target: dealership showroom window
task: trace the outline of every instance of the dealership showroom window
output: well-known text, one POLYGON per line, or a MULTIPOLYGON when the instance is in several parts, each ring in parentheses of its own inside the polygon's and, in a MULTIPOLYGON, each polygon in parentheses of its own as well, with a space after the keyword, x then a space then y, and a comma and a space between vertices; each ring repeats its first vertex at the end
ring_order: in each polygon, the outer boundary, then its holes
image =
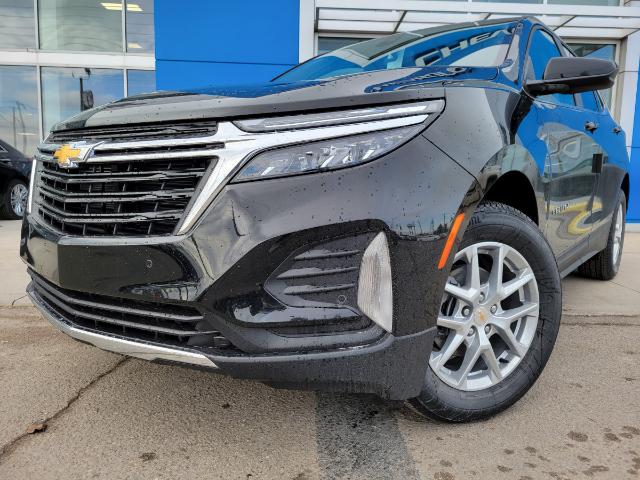
POLYGON ((7 142, 29 158, 35 153, 35 147, 55 123, 80 111, 130 95, 155 90, 153 13, 154 0, 139 0, 127 3, 124 9, 122 1, 108 2, 78 0, 0 0, 0 142, 7 142), (110 65, 124 65, 124 68, 115 68, 110 65))

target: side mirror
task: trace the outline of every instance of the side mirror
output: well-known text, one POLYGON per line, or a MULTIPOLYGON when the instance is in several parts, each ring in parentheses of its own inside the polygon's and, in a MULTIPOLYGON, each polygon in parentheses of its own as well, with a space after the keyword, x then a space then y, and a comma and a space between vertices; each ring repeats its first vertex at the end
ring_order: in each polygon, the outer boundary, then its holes
POLYGON ((618 72, 618 68, 615 62, 607 60, 581 57, 556 57, 550 59, 546 67, 542 80, 533 80, 526 83, 525 88, 533 96, 546 94, 561 93, 571 94, 589 91, 606 89, 612 87, 616 76, 618 72))

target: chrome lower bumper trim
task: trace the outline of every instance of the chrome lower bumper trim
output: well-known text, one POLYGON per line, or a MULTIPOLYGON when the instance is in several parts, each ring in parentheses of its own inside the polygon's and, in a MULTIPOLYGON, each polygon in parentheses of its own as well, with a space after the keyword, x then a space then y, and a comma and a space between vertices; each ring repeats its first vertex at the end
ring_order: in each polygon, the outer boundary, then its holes
POLYGON ((56 313, 50 310, 33 289, 30 284, 26 291, 34 305, 51 324, 64 333, 76 339, 93 345, 104 350, 151 361, 156 360, 161 360, 212 368, 219 368, 207 356, 198 353, 147 344, 107 335, 92 332, 78 328, 68 324, 56 313))

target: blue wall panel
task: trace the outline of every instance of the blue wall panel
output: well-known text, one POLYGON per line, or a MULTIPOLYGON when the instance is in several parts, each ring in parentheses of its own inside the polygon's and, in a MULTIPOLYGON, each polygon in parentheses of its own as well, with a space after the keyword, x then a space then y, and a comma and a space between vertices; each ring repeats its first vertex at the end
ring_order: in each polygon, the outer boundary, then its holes
POLYGON ((172 0, 155 0, 156 76, 158 89, 172 90, 210 85, 244 84, 265 81, 298 63, 299 27, 299 0, 231 0, 190 0, 186 2, 176 2, 172 0))
POLYGON ((634 125, 640 122, 640 89, 636 95, 636 99, 633 136, 631 140, 631 155, 630 182, 630 193, 628 213, 628 221, 636 223, 640 222, 640 126, 634 125))
POLYGON ((266 64, 231 63, 203 62, 175 61, 156 60, 158 89, 165 90, 187 89, 212 85, 220 86, 229 85, 241 85, 270 80, 289 67, 280 65, 266 64))
MULTIPOLYGON (((640 222, 640 144, 638 147, 634 146, 631 150, 630 186, 630 196, 627 217, 628 221, 636 223, 640 222)), ((638 113, 636 113, 635 122, 639 121, 638 113)), ((633 129, 637 130, 638 128, 633 129)))

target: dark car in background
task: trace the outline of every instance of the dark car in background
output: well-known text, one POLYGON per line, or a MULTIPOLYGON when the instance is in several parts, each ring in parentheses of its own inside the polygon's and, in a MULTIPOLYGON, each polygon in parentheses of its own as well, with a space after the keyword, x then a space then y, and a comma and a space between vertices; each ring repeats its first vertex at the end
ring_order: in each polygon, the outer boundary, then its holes
POLYGON ((612 279, 620 265, 629 182, 625 136, 596 91, 611 87, 618 68, 611 61, 577 58, 558 37, 535 19, 524 18, 445 26, 373 39, 317 57, 263 85, 148 94, 92 109, 56 125, 38 151, 33 187, 22 229, 21 253, 32 279, 27 292, 45 317, 68 335, 101 348, 154 361, 186 365, 286 387, 374 393, 389 399, 408 400, 420 413, 447 421, 479 420, 503 410, 524 395, 540 375, 554 347, 561 317, 561 277, 575 271, 596 279, 612 279))
POLYGON ((31 159, 26 157, 19 151, 6 142, 0 140, 0 219, 7 219, 12 220, 21 219, 26 211, 28 192, 28 186, 32 163, 31 159))

